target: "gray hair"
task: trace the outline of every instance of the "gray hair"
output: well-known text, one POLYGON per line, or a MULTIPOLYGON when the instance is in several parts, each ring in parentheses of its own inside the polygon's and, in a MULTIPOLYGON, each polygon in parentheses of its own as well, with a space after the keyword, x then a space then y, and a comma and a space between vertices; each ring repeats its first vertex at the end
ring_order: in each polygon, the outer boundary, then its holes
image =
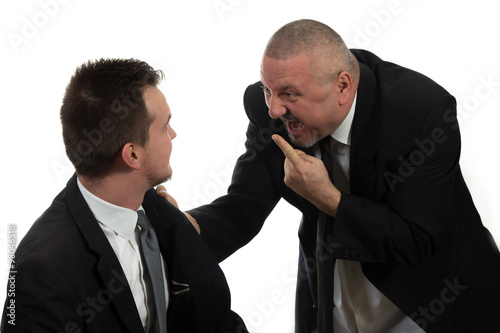
POLYGON ((304 53, 310 60, 310 67, 311 74, 317 78, 320 83, 332 82, 341 71, 347 71, 355 80, 359 74, 358 70, 354 63, 354 57, 338 33, 328 26, 320 22, 308 19, 303 19, 288 23, 275 32, 267 44, 264 55, 272 58, 285 60, 304 53))

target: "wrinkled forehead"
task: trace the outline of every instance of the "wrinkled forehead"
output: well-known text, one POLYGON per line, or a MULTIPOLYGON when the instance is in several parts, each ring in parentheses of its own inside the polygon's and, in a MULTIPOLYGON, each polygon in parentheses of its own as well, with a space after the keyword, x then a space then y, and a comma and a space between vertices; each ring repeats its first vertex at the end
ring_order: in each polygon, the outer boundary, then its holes
POLYGON ((309 60, 305 54, 286 59, 278 59, 264 56, 261 63, 260 74, 262 83, 271 88, 276 88, 272 86, 278 85, 280 86, 287 85, 296 85, 298 81, 302 81, 306 78, 310 77, 309 64, 309 60))

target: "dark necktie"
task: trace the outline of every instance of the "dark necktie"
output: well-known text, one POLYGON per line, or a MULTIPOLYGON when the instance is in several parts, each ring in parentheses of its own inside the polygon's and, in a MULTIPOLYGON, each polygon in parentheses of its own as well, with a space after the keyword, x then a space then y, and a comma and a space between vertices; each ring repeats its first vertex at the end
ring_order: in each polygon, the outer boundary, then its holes
POLYGON ((138 224, 141 228, 140 239, 142 255, 148 271, 152 289, 152 295, 154 299, 155 309, 149 313, 155 313, 157 321, 159 333, 166 333, 166 304, 165 289, 163 277, 161 258, 158 241, 155 233, 147 217, 143 211, 138 211, 138 224))
MULTIPOLYGON (((328 235, 330 235, 333 227, 333 221, 328 219, 327 215, 321 211, 318 211, 317 237, 316 250, 318 297, 319 333, 333 333, 333 281, 334 259, 332 254, 333 248, 328 235)), ((333 152, 332 137, 329 135, 318 143, 321 150, 321 158, 328 172, 330 179, 333 184, 333 152)))

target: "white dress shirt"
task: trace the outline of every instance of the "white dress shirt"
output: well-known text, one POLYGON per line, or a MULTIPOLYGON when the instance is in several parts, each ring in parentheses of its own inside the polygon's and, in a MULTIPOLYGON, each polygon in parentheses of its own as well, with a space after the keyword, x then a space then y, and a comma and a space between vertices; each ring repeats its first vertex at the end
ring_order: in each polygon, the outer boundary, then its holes
MULTIPOLYGON (((337 259, 334 268, 334 332, 339 333, 425 333, 419 327, 373 285, 363 274, 360 262, 337 259)), ((343 179, 334 179, 335 184, 341 192, 350 193, 350 176, 349 172, 350 162, 351 129, 354 116, 357 97, 357 92, 352 106, 345 120, 331 135, 335 142, 336 153, 333 157, 334 168, 340 167, 339 171, 343 179)), ((316 147, 316 157, 321 158, 321 152, 316 147)))
MULTIPOLYGON (((79 188, 85 200, 89 206, 115 253, 122 267, 130 287, 139 314, 144 328, 145 332, 156 331, 151 326, 155 321, 149 314, 149 308, 154 305, 153 299, 148 293, 144 277, 145 271, 145 266, 142 261, 140 251, 139 240, 140 228, 137 224, 138 215, 136 211, 111 204, 97 197, 91 193, 77 180, 79 188)), ((164 278, 167 306, 169 302, 168 289, 166 277, 165 264, 162 257, 162 269, 164 278)), ((143 210, 142 206, 137 210, 143 210)))

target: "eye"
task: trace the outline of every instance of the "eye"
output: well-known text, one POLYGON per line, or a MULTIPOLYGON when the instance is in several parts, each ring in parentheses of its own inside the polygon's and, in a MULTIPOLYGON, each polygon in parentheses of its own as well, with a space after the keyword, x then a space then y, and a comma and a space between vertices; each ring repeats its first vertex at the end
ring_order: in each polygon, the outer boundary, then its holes
POLYGON ((291 101, 296 101, 294 100, 298 97, 297 93, 291 92, 283 92, 282 95, 283 96, 287 99, 291 101))
POLYGON ((271 95, 271 91, 270 90, 267 86, 263 85, 262 84, 261 88, 263 91, 265 95, 269 96, 271 95))

